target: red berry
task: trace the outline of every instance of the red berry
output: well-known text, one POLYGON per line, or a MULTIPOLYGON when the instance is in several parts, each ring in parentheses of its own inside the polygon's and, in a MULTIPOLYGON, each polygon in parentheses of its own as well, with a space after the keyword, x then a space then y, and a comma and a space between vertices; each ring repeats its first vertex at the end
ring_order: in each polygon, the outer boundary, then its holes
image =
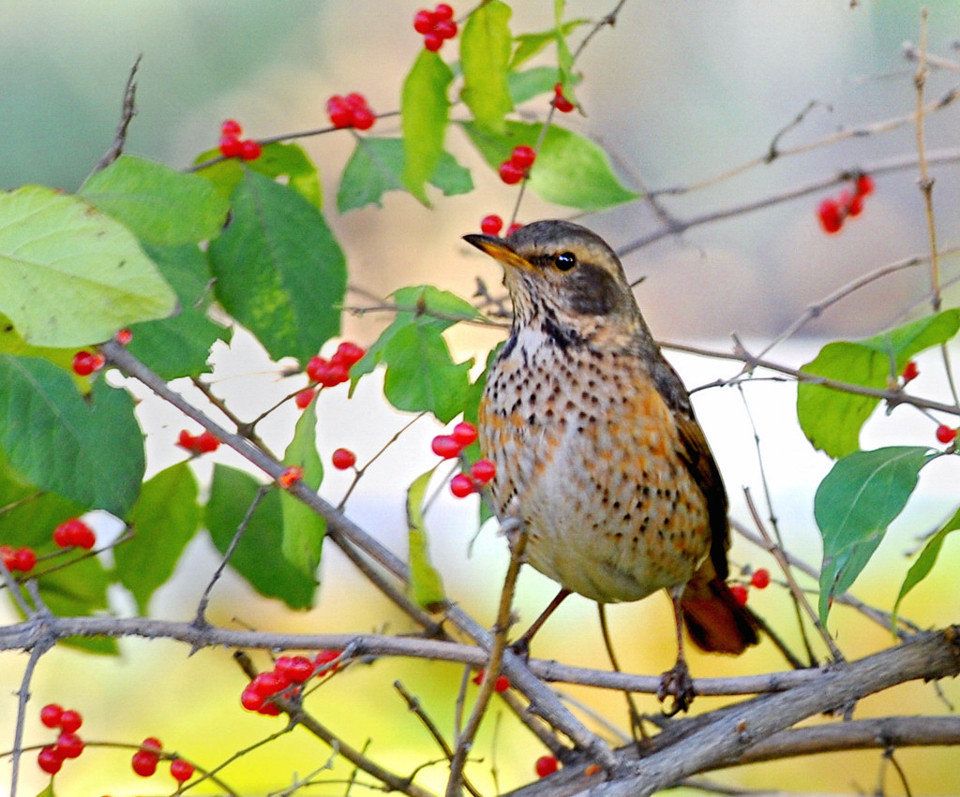
POLYGON ((5 567, 12 572, 15 568, 16 560, 16 551, 12 546, 8 546, 0 546, 0 558, 2 560, 5 567))
POLYGON ((450 5, 443 3, 436 5, 433 15, 433 19, 437 22, 439 22, 452 19, 454 15, 454 10, 450 5))
POLYGON ((333 95, 327 102, 326 108, 331 122, 335 128, 341 128, 349 127, 352 122, 352 111, 345 102, 343 97, 339 95, 333 95))
POLYGON ((746 587, 739 584, 735 584, 730 587, 730 590, 737 603, 741 606, 745 606, 748 600, 748 591, 746 587))
POLYGON ((210 453, 216 451, 220 445, 220 440, 209 431, 203 431, 195 440, 195 450, 200 453, 210 453))
POLYGON ((853 217, 859 216, 863 209, 863 198, 859 195, 853 195, 848 191, 844 191, 840 193, 839 202, 844 214, 853 217))
POLYGON ((433 33, 440 37, 443 40, 454 38, 459 30, 456 22, 452 20, 443 20, 438 22, 437 22, 433 29, 433 33))
POLYGON ((431 447, 434 453, 445 459, 458 457, 463 447, 454 437, 446 435, 438 435, 432 439, 431 447))
POLYGON ((515 222, 508 227, 507 234, 507 238, 515 232, 523 227, 523 225, 515 222))
POLYGON ((818 210, 818 216, 824 230, 828 233, 836 233, 842 228, 843 218, 838 203, 833 199, 829 198, 820 203, 818 210))
POLYGON ((241 141, 237 136, 231 135, 224 135, 220 137, 219 146, 219 150, 224 157, 228 158, 241 157, 243 146, 241 141))
POLYGON ((323 379, 320 380, 321 385, 325 387, 332 387, 340 384, 349 381, 349 368, 343 364, 331 362, 327 369, 323 379))
POLYGON ((875 183, 872 177, 868 174, 864 173, 859 176, 856 181, 856 194, 862 197, 872 194, 875 189, 875 183))
POLYGON ((53 746, 48 745, 42 748, 38 755, 38 766, 45 772, 51 775, 55 774, 61 769, 63 762, 63 758, 59 751, 53 746))
POLYGON ((536 158, 536 152, 531 147, 524 145, 519 145, 512 150, 510 161, 517 166, 524 170, 532 166, 536 158))
POLYGON ((958 433, 957 429, 949 427, 945 425, 939 425, 936 431, 936 436, 938 441, 944 444, 952 443, 956 438, 958 433))
POLYGON ((464 447, 472 444, 477 438, 478 434, 476 426, 469 422, 465 421, 457 424, 453 429, 452 436, 460 445, 464 447))
POLYGON ((562 113, 569 113, 574 109, 574 105, 563 93, 563 88, 562 83, 558 83, 554 86, 555 96, 552 103, 557 110, 562 113))
POLYGON ((305 409, 313 400, 316 394, 315 390, 311 388, 307 388, 297 393, 294 398, 295 405, 301 410, 305 409))
POLYGON ((88 550, 92 549, 96 543, 96 537, 94 531, 88 526, 81 522, 76 528, 73 540, 73 544, 81 548, 88 550))
POLYGON ((83 720, 82 716, 79 712, 69 709, 62 711, 59 724, 63 732, 72 733, 78 730, 82 726, 83 720))
POLYGON ((363 358, 366 353, 365 349, 351 342, 345 341, 340 344, 331 359, 331 363, 344 365, 348 368, 363 358))
POLYGON ((82 754, 85 744, 79 735, 73 732, 62 732, 58 737, 56 744, 56 749, 61 754, 63 758, 77 758, 82 754))
POLYGON ((150 777, 155 773, 159 759, 156 753, 141 750, 133 754, 131 761, 132 768, 135 773, 142 777, 150 777))
POLYGON ((904 383, 910 382, 919 376, 919 368, 913 360, 907 362, 902 372, 902 376, 904 383))
POLYGON ((52 703, 44 706, 40 712, 40 719, 43 725, 49 728, 54 728, 59 726, 63 710, 59 704, 52 703))
POLYGON ((177 781, 182 783, 190 779, 194 773, 194 766, 188 762, 180 758, 176 758, 171 761, 170 770, 171 776, 177 781))
POLYGON ((120 345, 128 345, 132 341, 133 335, 132 331, 126 327, 116 332, 115 339, 120 345))
POLYGON ((424 45, 427 50, 432 52, 436 52, 440 50, 443 44, 444 39, 440 35, 433 31, 431 31, 424 35, 424 45))
POLYGON ((475 492, 476 488, 471 478, 463 472, 454 476, 451 480, 450 485, 450 489, 453 495, 458 498, 463 498, 475 492))
POLYGON ((319 356, 313 356, 308 362, 305 371, 309 379, 314 382, 320 382, 322 377, 326 372, 329 367, 329 362, 325 359, 319 356))
POLYGON ((338 650, 323 650, 318 652, 314 658, 314 663, 316 670, 323 670, 324 674, 336 671, 339 667, 339 663, 335 664, 331 667, 326 666, 331 662, 337 659, 341 655, 342 651, 338 650))
POLYGON ((770 583, 771 579, 769 571, 763 567, 754 571, 751 577, 751 585, 758 589, 765 589, 770 583))
POLYGON ((419 10, 414 17, 414 29, 421 34, 426 34, 432 31, 434 25, 437 20, 434 13, 427 10, 419 10))
MULTIPOLYGON (((308 680, 313 675, 314 669, 313 663, 307 658, 303 656, 296 656, 294 657, 289 657, 282 669, 283 674, 292 682, 297 683, 302 683, 308 680)), ((278 659, 276 669, 281 670, 278 659)))
POLYGON ((480 225, 482 233, 489 235, 498 235, 503 227, 503 221, 501 217, 494 214, 483 217, 480 225))
POLYGON ((516 164, 512 161, 508 160, 501 163, 498 170, 501 180, 508 185, 520 182, 524 176, 524 169, 516 164))
POLYGON ((356 110, 367 107, 367 102, 365 98, 362 94, 355 92, 351 92, 342 99, 345 105, 352 110, 356 110))
POLYGON ((13 563, 13 567, 8 567, 11 571, 16 570, 23 572, 29 572, 34 568, 37 562, 37 556, 33 549, 28 547, 23 547, 18 549, 14 552, 13 563))
POLYGON ((242 706, 249 711, 259 711, 264 704, 265 697, 249 686, 242 692, 240 700, 242 706))
POLYGON ((195 450, 197 437, 189 432, 188 430, 181 430, 178 436, 177 445, 183 448, 191 451, 195 450))
POLYGON ((494 687, 495 692, 499 693, 503 693, 509 689, 510 685, 509 679, 504 675, 500 674, 496 680, 494 687))
POLYGON ((303 468, 298 466, 288 466, 278 478, 277 480, 281 487, 285 489, 289 489, 297 482, 301 481, 303 477, 303 468))
POLYGON ((559 766, 558 759, 552 755, 544 755, 537 759, 535 763, 535 770, 537 775, 542 778, 554 773, 558 770, 559 766))
POLYGON ((259 714, 267 716, 277 716, 282 712, 279 706, 272 702, 265 702, 262 707, 258 711, 259 714))
POLYGON ((369 108, 363 108, 353 111, 352 116, 352 123, 355 128, 359 130, 366 130, 373 126, 377 117, 369 108))
POLYGON ((345 470, 353 467, 356 462, 356 457, 355 453, 348 449, 344 448, 339 448, 332 453, 332 463, 334 467, 339 470, 345 470))
POLYGON ((472 465, 470 472, 471 477, 477 482, 484 485, 492 481, 496 474, 496 466, 492 461, 485 459, 480 459, 472 465))
POLYGON ((256 140, 244 140, 241 144, 240 158, 249 161, 258 159, 262 153, 262 147, 256 140))
POLYGON ((242 127, 235 119, 226 119, 221 125, 221 135, 226 136, 233 136, 238 137, 242 135, 242 127))
POLYGON ((94 531, 78 518, 73 518, 56 527, 53 533, 53 540, 60 547, 68 547, 75 546, 90 549, 95 545, 96 540, 94 531))
POLYGON ((163 748, 161 741, 155 737, 146 737, 142 742, 140 747, 142 751, 157 755, 162 752, 163 748))
POLYGON ((72 362, 72 368, 75 373, 80 376, 88 376, 96 370, 96 359, 94 355, 87 351, 83 350, 76 353, 72 362))

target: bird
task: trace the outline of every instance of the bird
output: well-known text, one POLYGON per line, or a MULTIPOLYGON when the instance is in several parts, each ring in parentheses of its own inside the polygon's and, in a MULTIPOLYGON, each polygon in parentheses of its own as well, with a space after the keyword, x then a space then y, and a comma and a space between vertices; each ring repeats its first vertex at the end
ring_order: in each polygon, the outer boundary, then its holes
POLYGON ((505 237, 469 233, 463 239, 499 262, 514 307, 510 334, 489 369, 478 413, 480 448, 497 469, 489 490, 495 511, 513 546, 519 533, 525 534, 524 561, 562 586, 557 596, 521 639, 521 651, 552 611, 573 591, 602 604, 636 601, 662 589, 672 598, 679 650, 675 666, 661 676, 658 698, 674 697, 672 713, 687 709, 695 693, 684 650, 683 626, 698 648, 737 655, 758 641, 758 618, 737 601, 726 582, 730 541, 727 497, 721 476, 682 380, 663 355, 643 317, 617 254, 601 237, 585 227, 562 219, 528 222, 505 237))

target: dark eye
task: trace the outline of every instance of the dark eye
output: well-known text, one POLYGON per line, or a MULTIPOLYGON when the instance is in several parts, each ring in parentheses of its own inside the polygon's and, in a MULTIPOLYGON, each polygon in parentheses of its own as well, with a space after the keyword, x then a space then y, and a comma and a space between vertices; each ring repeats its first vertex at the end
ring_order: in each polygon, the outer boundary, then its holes
POLYGON ((556 256, 555 260, 555 264, 558 269, 562 271, 567 271, 573 268, 576 264, 576 256, 571 252, 567 251, 556 256))

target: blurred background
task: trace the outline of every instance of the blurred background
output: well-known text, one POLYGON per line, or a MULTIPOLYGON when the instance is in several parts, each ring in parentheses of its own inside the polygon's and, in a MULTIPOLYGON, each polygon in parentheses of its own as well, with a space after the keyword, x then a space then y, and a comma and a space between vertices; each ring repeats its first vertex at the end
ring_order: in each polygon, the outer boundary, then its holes
MULTIPOLYGON (((403 77, 423 43, 410 24, 418 4, 391 0, 248 2, 110 0, 0 1, 0 189, 36 182, 74 192, 112 141, 127 73, 140 53, 138 108, 126 149, 182 169, 217 142, 221 120, 236 117, 253 138, 326 126, 325 101, 332 93, 363 92, 377 113, 397 109, 403 77)), ((628 187, 655 191, 701 183, 765 155, 775 137, 813 102, 804 119, 777 142, 784 150, 850 128, 868 127, 912 113, 915 64, 904 59, 901 44, 920 39, 921 5, 929 9, 928 51, 948 59, 958 55, 960 7, 955 1, 740 0, 627 0, 614 28, 600 31, 577 64, 584 77, 577 95, 586 113, 558 120, 604 144, 628 187)), ((816 218, 817 203, 835 189, 701 226, 633 252, 624 263, 652 329, 659 339, 727 350, 734 331, 756 352, 817 301, 860 274, 930 249, 916 166, 881 175, 864 213, 835 237, 824 234, 816 218)), ((136 743, 149 734, 209 767, 284 726, 281 720, 246 714, 238 703, 245 680, 226 651, 203 651, 190 658, 182 645, 124 640, 119 661, 62 651, 44 657, 33 680, 27 744, 48 741, 35 716, 44 703, 56 700, 85 714, 85 740, 136 743)), ((459 241, 489 212, 509 217, 517 194, 486 168, 457 130, 450 130, 447 146, 472 172, 477 191, 422 207, 406 194, 388 194, 383 205, 339 216, 332 198, 353 142, 347 132, 300 141, 322 170, 328 219, 347 254, 351 285, 379 294, 424 281, 469 297, 478 278, 498 287, 498 268, 459 241)), ((811 449, 796 426, 792 386, 764 380, 744 390, 710 389, 695 394, 697 412, 720 462, 736 516, 750 526, 741 488, 764 494, 747 405, 756 427, 773 505, 789 551, 817 566, 821 557, 811 498, 831 461, 811 449)), ((310 708, 347 741, 400 773, 442 756, 390 686, 398 677, 449 734, 461 667, 399 660, 354 667, 317 693, 310 708)), ((846 171, 916 155, 916 127, 907 124, 763 164, 701 189, 662 197, 663 207, 681 221, 761 201, 846 171)), ((285 632, 409 631, 409 624, 327 545, 320 602, 314 611, 295 615, 229 577, 216 589, 210 615, 216 622, 285 632)), ((428 515, 433 553, 452 597, 488 625, 492 621, 507 548, 490 525, 477 536, 473 499, 454 501, 445 490, 428 515)), ((770 357, 794 368, 811 359, 826 338, 868 335, 926 310, 930 281, 924 266, 890 276, 830 309, 770 357)), ((890 609, 918 538, 956 508, 956 464, 940 460, 924 470, 917 494, 854 589, 859 598, 890 609)), ((401 554, 405 547, 404 491, 411 479, 434 464, 428 441, 440 429, 422 420, 370 470, 346 506, 351 517, 401 554)), ((884 772, 878 752, 864 751, 734 770, 717 777, 747 789, 796 784, 812 791, 872 791, 884 772)), ((344 444, 365 460, 408 420, 388 411, 373 376, 347 402, 345 390, 326 391, 319 406, 322 455, 344 444)), ((326 764, 331 751, 300 730, 232 764, 223 776, 241 794, 280 790, 326 764)), ((474 747, 474 780, 485 794, 514 787, 531 779, 540 747, 505 711, 494 710, 474 747)), ((633 672, 659 673, 673 664, 673 632, 668 600, 656 596, 609 612, 622 665, 633 672)), ((215 352, 215 390, 249 418, 291 391, 259 348, 243 335, 215 352)), ((129 772, 129 751, 91 749, 57 776, 57 795, 171 793, 173 781, 165 772, 146 782, 129 772)), ((605 668, 595 606, 577 597, 567 602, 536 639, 533 656, 605 668)), ((905 601, 903 611, 923 627, 956 622, 958 540, 947 539, 938 570, 905 601)), ((218 558, 201 536, 151 607, 152 616, 188 620, 218 558)), ((945 701, 928 685, 909 685, 862 702, 855 716, 944 712, 960 695, 953 682, 942 685, 945 701)), ((955 750, 899 751, 914 794, 960 792, 955 750)), ((659 230, 658 216, 643 201, 580 219, 619 247, 659 230)), ((180 457, 171 444, 184 422, 177 412, 148 399, 140 406, 152 474, 180 457)), ((933 444, 935 423, 908 407, 868 424, 862 444, 933 444)), ((955 162, 932 168, 940 247, 956 245, 960 195, 955 162)), ((834 609, 830 627, 849 658, 889 646, 890 634, 847 610, 834 609)), ((693 676, 757 673, 786 666, 768 643, 738 659, 692 655, 693 676)), ((0 751, 11 745, 18 687, 27 657, 8 653, 0 659, 0 751)), ((796 647, 800 641, 786 593, 776 586, 751 596, 751 603, 796 647)), ((737 374, 736 363, 671 355, 690 388, 737 374)), ((525 625, 553 596, 555 585, 528 569, 521 577, 518 610, 525 625)), ((930 152, 958 147, 958 110, 951 105, 926 119, 930 152)), ((553 2, 526 0, 514 4, 513 32, 544 31, 552 25, 553 2)), ((565 689, 623 729, 628 727, 621 694, 565 689)), ((450 339, 458 358, 483 357, 499 334, 456 330, 450 339)), ((917 393, 944 398, 947 391, 940 358, 921 356, 917 393)), ((368 345, 386 319, 346 317, 345 336, 368 345)), ((295 416, 281 411, 261 431, 277 449, 289 439, 295 416)), ((927 83, 927 99, 935 100, 960 83, 958 72, 934 68, 927 83)), ((615 3, 570 0, 566 17, 597 19, 615 3)), ((733 565, 772 568, 771 559, 738 540, 733 565)), ((21 794, 34 794, 46 784, 31 755, 25 756, 21 794)), ((518 221, 566 214, 528 194, 518 221)), ((329 472, 321 492, 336 502, 349 484, 344 474, 329 472)), ((446 767, 427 768, 423 782, 440 789, 446 767)), ((343 781, 300 793, 343 794, 343 781)), ((396 120, 384 120, 371 133, 397 133, 396 120)), ((956 277, 956 260, 944 259, 944 280, 956 277)), ((320 778, 345 778, 350 770, 340 765, 320 778)), ((641 711, 659 710, 653 697, 640 697, 641 711)), ((693 711, 712 709, 719 701, 701 697, 693 711)), ((522 109, 542 117, 546 99, 522 109)), ((9 758, 2 758, 0 784, 9 780, 9 758)), ((956 289, 947 289, 944 306, 956 306, 956 289)), ((225 451, 217 461, 239 464, 225 451)))

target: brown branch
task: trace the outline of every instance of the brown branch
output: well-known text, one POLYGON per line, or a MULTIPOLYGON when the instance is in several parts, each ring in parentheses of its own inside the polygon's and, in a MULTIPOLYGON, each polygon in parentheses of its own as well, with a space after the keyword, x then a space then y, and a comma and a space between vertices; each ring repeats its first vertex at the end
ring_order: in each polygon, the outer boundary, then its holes
POLYGON ((141 53, 136 59, 130 71, 125 88, 122 106, 121 118, 118 124, 114 139, 107 151, 96 165, 93 171, 94 174, 104 169, 115 161, 122 154, 126 139, 129 126, 136 114, 136 107, 135 102, 137 85, 135 79, 142 57, 141 53))

